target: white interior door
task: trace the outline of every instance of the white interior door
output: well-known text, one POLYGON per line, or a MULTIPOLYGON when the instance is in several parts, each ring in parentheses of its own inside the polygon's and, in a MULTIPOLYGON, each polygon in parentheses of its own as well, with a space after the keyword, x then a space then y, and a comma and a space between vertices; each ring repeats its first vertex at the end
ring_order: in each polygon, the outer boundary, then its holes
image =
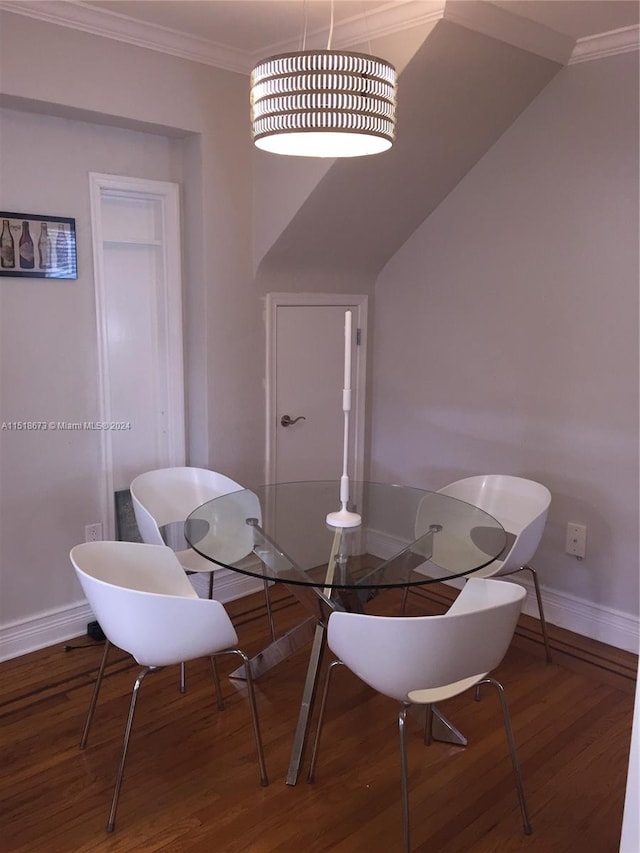
POLYGON ((102 432, 105 501, 104 506, 105 538, 112 538, 115 530, 113 503, 115 491, 128 488, 133 478, 145 470, 184 463, 185 451, 179 207, 178 185, 169 183, 91 174, 92 219, 100 368, 101 420, 111 427, 102 432))
POLYGON ((362 480, 364 434, 367 297, 362 295, 308 294, 268 294, 267 358, 267 482, 289 482, 305 480, 339 479, 342 473, 344 428, 342 393, 344 382, 345 310, 352 310, 352 347, 351 366, 352 406, 350 414, 349 478, 362 480), (292 419, 304 418, 293 424, 283 427, 282 418, 287 415, 292 419))

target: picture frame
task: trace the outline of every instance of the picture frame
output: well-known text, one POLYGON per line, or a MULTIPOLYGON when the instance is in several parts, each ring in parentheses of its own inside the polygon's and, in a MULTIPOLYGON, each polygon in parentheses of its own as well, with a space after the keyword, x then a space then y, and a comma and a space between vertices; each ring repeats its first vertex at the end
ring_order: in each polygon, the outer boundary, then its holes
POLYGON ((77 254, 75 222, 74 218, 0 211, 0 277, 20 277, 62 279, 77 279, 77 254))

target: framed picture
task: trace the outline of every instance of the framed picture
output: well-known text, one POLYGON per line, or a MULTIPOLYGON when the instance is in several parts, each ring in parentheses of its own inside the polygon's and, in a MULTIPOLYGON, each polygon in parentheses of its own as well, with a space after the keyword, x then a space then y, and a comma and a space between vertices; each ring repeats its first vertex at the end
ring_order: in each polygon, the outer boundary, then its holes
POLYGON ((56 279, 77 279, 77 264, 75 219, 60 217, 0 211, 0 276, 49 278, 56 279))

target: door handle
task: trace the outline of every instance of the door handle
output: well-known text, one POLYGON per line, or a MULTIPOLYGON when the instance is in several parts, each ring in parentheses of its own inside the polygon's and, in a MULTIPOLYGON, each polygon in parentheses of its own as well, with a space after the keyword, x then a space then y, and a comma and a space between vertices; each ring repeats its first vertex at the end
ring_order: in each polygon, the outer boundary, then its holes
POLYGON ((284 414, 281 418, 280 422, 283 427, 287 427, 296 423, 301 420, 306 420, 305 416, 300 416, 294 419, 292 419, 288 414, 284 414))

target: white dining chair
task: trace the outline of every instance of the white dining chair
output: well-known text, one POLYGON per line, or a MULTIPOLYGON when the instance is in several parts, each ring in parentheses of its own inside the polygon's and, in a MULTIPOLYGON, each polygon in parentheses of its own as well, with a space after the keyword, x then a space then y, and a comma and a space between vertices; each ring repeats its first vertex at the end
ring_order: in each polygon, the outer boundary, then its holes
MULTIPOLYGON (((162 528, 177 522, 184 522, 193 510, 204 503, 217 497, 245 489, 242 485, 220 473, 206 469, 188 466, 177 466, 149 471, 139 475, 132 482, 130 488, 135 517, 142 540, 148 544, 172 544, 165 541, 162 528)), ((177 557, 187 573, 209 573, 209 598, 213 598, 214 573, 222 567, 203 557, 190 547, 176 549, 177 557)), ((235 527, 229 536, 225 557, 227 563, 239 562, 252 553, 253 544, 252 531, 249 526, 241 527, 242 535, 238 535, 239 528, 235 527)), ((276 639, 271 606, 268 581, 264 580, 265 603, 271 638, 276 639)), ((260 509, 257 505, 253 513, 260 518, 260 509)))
POLYGON ((89 604, 106 636, 105 651, 91 699, 80 748, 86 745, 110 646, 115 646, 131 654, 143 668, 134 681, 120 760, 107 827, 108 832, 113 831, 138 692, 146 674, 162 667, 206 656, 210 656, 219 709, 224 708, 214 657, 223 654, 237 654, 243 661, 261 782, 265 787, 268 783, 249 658, 237 646, 238 636, 221 602, 198 597, 175 554, 168 546, 126 542, 103 541, 78 544, 70 551, 70 558, 89 604))
POLYGON ((445 615, 414 617, 387 617, 336 611, 329 616, 327 642, 337 658, 328 668, 319 714, 308 778, 313 783, 332 672, 337 665, 344 664, 364 682, 375 690, 401 702, 398 720, 400 743, 403 851, 410 851, 410 835, 406 732, 407 711, 412 704, 426 705, 425 744, 431 741, 432 705, 440 703, 480 684, 491 684, 498 689, 525 835, 532 832, 504 687, 488 674, 500 664, 510 644, 526 592, 517 584, 473 577, 469 579, 457 599, 445 615))
MULTIPOLYGON (((530 562, 539 546, 544 530, 551 501, 551 494, 548 488, 535 481, 515 476, 491 474, 468 477, 454 482, 438 490, 438 492, 473 505, 487 512, 502 524, 508 536, 507 549, 501 556, 479 571, 474 573, 473 577, 489 577, 510 575, 526 570, 532 575, 537 602, 541 629, 547 662, 551 662, 551 653, 537 572, 530 562)), ((424 527, 418 508, 416 523, 416 533, 424 527)))

